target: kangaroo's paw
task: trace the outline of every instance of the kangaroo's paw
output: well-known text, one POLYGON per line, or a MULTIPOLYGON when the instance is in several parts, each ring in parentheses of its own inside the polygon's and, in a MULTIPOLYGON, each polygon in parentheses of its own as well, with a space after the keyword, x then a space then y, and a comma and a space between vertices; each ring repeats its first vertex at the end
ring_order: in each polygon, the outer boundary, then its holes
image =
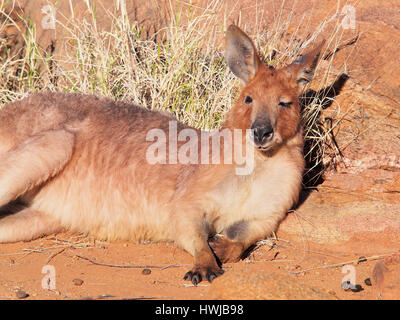
POLYGON ((216 278, 224 273, 224 269, 223 271, 220 267, 208 266, 195 266, 194 268, 186 273, 184 277, 184 280, 188 280, 192 282, 195 286, 203 280, 207 280, 211 282, 216 278))
POLYGON ((208 243, 211 248, 222 264, 223 263, 232 262, 236 262, 240 260, 244 251, 242 242, 236 242, 229 239, 222 235, 218 235, 216 234, 208 239, 208 243))
POLYGON ((200 250, 194 255, 195 261, 193 269, 187 272, 184 277, 184 280, 188 280, 192 282, 195 286, 203 280, 207 280, 211 282, 217 277, 223 274, 224 272, 218 264, 214 255, 205 242, 202 250, 200 250))

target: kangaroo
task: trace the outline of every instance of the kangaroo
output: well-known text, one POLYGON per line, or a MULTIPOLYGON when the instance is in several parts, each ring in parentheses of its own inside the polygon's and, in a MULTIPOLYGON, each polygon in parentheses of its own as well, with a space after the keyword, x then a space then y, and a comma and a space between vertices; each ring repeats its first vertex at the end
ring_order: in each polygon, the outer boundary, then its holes
MULTIPOLYGON (((135 241, 172 241, 194 256, 194 266, 183 277, 196 285, 203 280, 212 281, 223 273, 222 263, 239 261, 249 247, 275 230, 288 211, 297 201, 301 187, 304 166, 303 139, 298 98, 305 84, 312 79, 323 43, 291 64, 278 70, 265 66, 259 58, 252 40, 237 26, 232 25, 227 29, 225 55, 229 68, 241 80, 243 87, 236 103, 227 113, 220 130, 249 129, 251 146, 254 151, 254 169, 247 175, 236 175, 234 164, 215 164, 149 163, 146 153, 152 144, 146 136, 150 130, 159 129, 168 134, 173 116, 159 111, 151 111, 139 106, 83 94, 44 93, 33 94, 19 101, 6 104, 0 111, 0 243, 26 241, 65 230, 89 234, 99 239, 112 240, 119 239, 135 241)), ((175 121, 177 133, 192 128, 175 121)), ((184 144, 176 141, 166 141, 167 145, 184 144)), ((247 142, 234 140, 233 147, 247 142)))

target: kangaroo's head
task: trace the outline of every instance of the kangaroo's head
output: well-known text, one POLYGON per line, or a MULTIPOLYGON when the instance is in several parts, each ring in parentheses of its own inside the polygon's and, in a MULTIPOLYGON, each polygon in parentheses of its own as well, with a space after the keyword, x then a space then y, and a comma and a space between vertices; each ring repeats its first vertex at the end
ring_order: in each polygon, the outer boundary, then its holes
POLYGON ((265 66, 259 58, 253 43, 247 35, 235 25, 231 25, 227 30, 225 55, 229 68, 242 82, 244 86, 235 105, 228 114, 225 124, 230 127, 245 129, 251 129, 251 139, 256 148, 262 151, 274 149, 296 135, 301 134, 299 97, 304 87, 312 78, 324 41, 311 51, 301 56, 293 63, 283 68, 278 70, 265 66))

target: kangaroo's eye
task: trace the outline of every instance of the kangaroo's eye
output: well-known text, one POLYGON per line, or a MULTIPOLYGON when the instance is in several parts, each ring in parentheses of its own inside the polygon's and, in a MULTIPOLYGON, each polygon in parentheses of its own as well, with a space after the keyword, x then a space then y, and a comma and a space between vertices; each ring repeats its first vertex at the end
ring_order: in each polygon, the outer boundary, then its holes
POLYGON ((284 108, 289 108, 291 106, 292 102, 285 102, 281 101, 277 104, 281 107, 284 108))
POLYGON ((245 99, 244 103, 245 102, 247 104, 251 104, 253 100, 250 96, 246 96, 245 99))

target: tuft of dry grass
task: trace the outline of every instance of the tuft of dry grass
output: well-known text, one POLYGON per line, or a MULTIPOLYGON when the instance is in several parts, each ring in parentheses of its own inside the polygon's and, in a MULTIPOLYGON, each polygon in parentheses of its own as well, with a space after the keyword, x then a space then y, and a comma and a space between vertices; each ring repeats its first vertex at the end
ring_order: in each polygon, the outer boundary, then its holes
MULTIPOLYGON (((22 98, 30 93, 45 90, 90 93, 127 101, 152 109, 168 110, 174 114, 179 120, 197 128, 208 129, 218 128, 225 112, 233 105, 237 92, 237 81, 227 67, 223 57, 223 47, 220 39, 227 27, 228 16, 220 16, 225 4, 220 0, 213 0, 203 9, 194 6, 178 7, 173 13, 168 26, 161 30, 163 40, 157 42, 143 37, 141 27, 136 21, 130 21, 125 9, 117 16, 110 12, 111 30, 97 29, 95 8, 92 8, 92 19, 81 21, 70 20, 67 24, 56 26, 64 28, 68 35, 65 43, 65 56, 56 58, 41 51, 35 40, 35 27, 27 21, 22 21, 25 27, 24 44, 17 52, 13 51, 8 40, 3 38, 0 43, 0 104, 22 98)), ((284 0, 276 2, 274 22, 268 26, 263 18, 266 8, 261 7, 256 10, 255 25, 250 31, 239 19, 238 24, 252 36, 264 62, 278 68, 292 61, 327 29, 331 30, 327 43, 332 53, 343 43, 339 5, 336 12, 329 13, 316 29, 311 30, 312 15, 305 15, 300 19, 294 20, 295 3, 290 14, 283 14, 284 0)), ((318 80, 312 84, 315 94, 308 98, 303 111, 306 145, 305 156, 309 164, 307 173, 310 181, 317 181, 323 171, 322 161, 327 155, 336 157, 340 152, 331 137, 333 130, 340 121, 340 106, 332 103, 337 112, 337 119, 323 119, 323 111, 326 100, 333 99, 328 95, 331 78, 330 72, 335 53, 325 61, 323 69, 317 68, 318 80)), ((11 18, 3 10, 1 14, 0 36, 10 24, 21 28, 21 22, 11 18)), ((119 0, 119 5, 124 8, 125 0, 119 0)))

